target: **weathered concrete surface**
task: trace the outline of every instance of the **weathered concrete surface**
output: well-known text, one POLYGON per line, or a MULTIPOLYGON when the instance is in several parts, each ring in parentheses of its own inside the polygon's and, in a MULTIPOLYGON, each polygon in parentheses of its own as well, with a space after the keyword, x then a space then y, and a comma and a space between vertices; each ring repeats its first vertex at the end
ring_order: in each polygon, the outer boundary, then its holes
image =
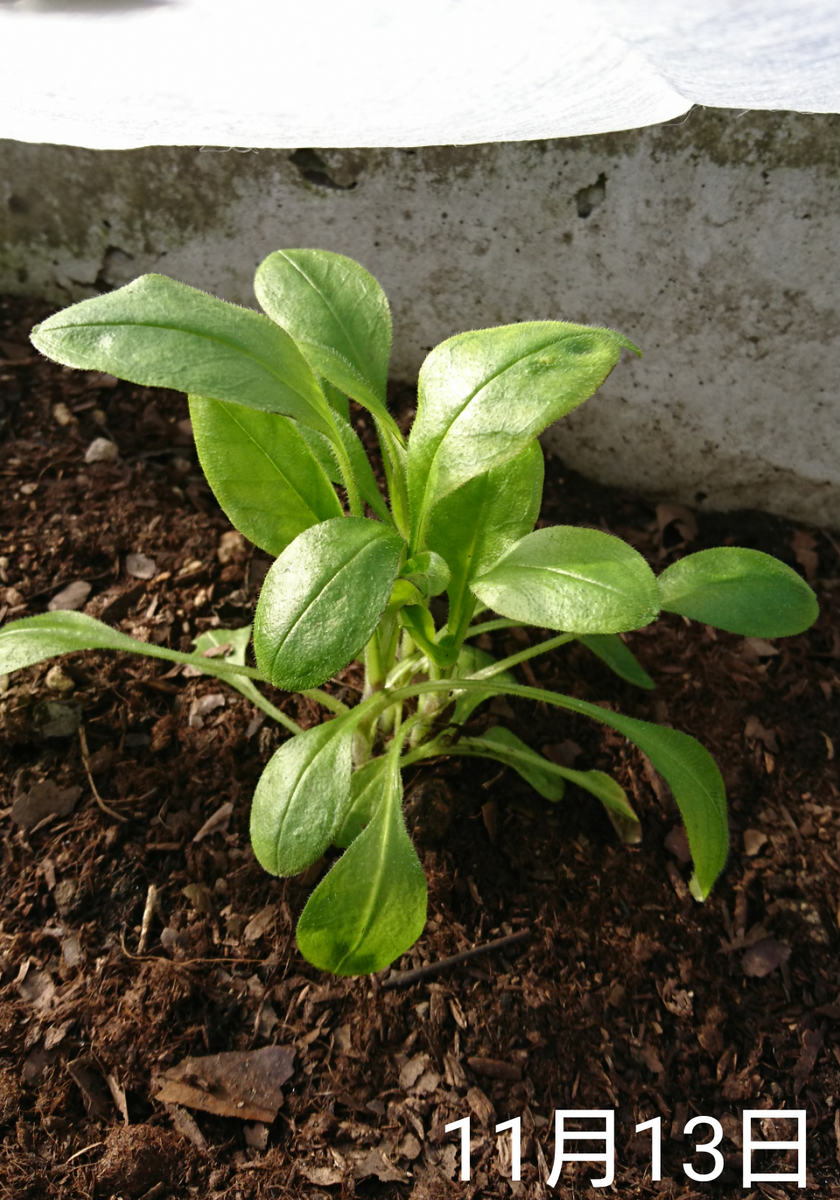
POLYGON ((0 289, 70 302, 155 270, 241 303, 253 304, 252 271, 266 254, 277 247, 318 246, 355 256, 379 278, 392 301, 395 329, 393 374, 412 379, 429 347, 456 331, 518 320, 554 318, 615 326, 645 349, 642 361, 626 357, 597 397, 548 433, 549 442, 580 472, 648 494, 714 508, 752 506, 840 528, 840 200, 840 117, 698 110, 682 123, 581 139, 412 150, 222 152, 172 148, 103 153, 0 141, 0 289))

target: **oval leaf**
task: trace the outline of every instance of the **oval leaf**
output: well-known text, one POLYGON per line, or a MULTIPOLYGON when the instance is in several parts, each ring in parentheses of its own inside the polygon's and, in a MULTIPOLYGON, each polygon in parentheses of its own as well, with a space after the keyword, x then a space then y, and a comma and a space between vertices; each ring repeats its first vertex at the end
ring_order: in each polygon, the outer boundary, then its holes
POLYGON ((200 463, 218 502, 235 527, 257 546, 276 556, 300 533, 319 521, 342 516, 342 507, 328 477, 293 422, 277 414, 258 411, 241 405, 192 395, 190 399, 190 416, 200 463))
POLYGON ((819 615, 818 603, 812 589, 795 571, 774 557, 755 550, 733 547, 723 547, 698 552, 685 557, 666 569, 658 578, 661 608, 727 631, 753 637, 773 638, 798 634, 810 627, 819 615))
POLYGON ((361 767, 354 771, 351 780, 351 794, 350 803, 340 828, 333 839, 333 844, 339 848, 346 849, 369 823, 381 800, 386 780, 385 770, 387 762, 387 757, 378 757, 368 761, 361 767))
POLYGON ((526 536, 491 569, 473 582, 472 591, 489 607, 504 616, 532 625, 577 633, 614 633, 647 625, 656 617, 660 603, 655 577, 640 554, 620 539, 600 531, 564 526, 540 529, 526 536))
POLYGON ((301 249, 277 251, 266 258, 256 272, 255 291, 260 304, 270 317, 290 334, 313 369, 341 391, 367 408, 401 440, 399 429, 386 407, 385 392, 391 345, 391 312, 384 292, 374 277, 351 258, 323 250, 301 249))
POLYGON ((426 541, 428 546, 445 559, 452 574, 448 589, 450 605, 450 628, 455 631, 470 599, 469 583, 489 569, 523 537, 532 530, 539 514, 543 490, 544 462, 542 450, 538 442, 533 442, 510 461, 469 481, 438 503, 431 514, 426 541))
POLYGON ((355 840, 314 891, 302 913, 297 928, 298 945, 305 958, 316 967, 339 975, 360 975, 381 971, 407 950, 422 934, 426 919, 427 889, 425 874, 408 835, 401 809, 402 787, 396 756, 389 755, 383 798, 369 824, 355 840))
POLYGON ((343 818, 350 796, 353 723, 338 719, 311 728, 285 742, 270 759, 256 787, 251 814, 250 828, 252 845, 258 861, 271 874, 285 876, 297 874, 319 858, 329 845, 343 818))
POLYGON ((420 371, 417 416, 409 439, 408 480, 412 517, 412 546, 419 549, 427 517, 440 499, 472 478, 514 458, 549 425, 580 405, 599 387, 619 360, 621 346, 637 349, 617 332, 559 322, 530 322, 465 333, 444 341, 429 354, 420 371))
POLYGON ((301 690, 320 685, 353 660, 367 643, 387 605, 405 543, 390 527, 372 520, 350 517, 326 521, 303 532, 283 551, 267 575, 257 606, 254 628, 254 646, 259 669, 280 689, 301 690))
POLYGON ((312 371, 288 334, 263 315, 220 300, 199 290, 163 276, 150 273, 115 291, 73 305, 34 327, 30 340, 45 356, 65 365, 108 372, 137 384, 166 387, 292 417, 333 438, 331 412, 312 371))

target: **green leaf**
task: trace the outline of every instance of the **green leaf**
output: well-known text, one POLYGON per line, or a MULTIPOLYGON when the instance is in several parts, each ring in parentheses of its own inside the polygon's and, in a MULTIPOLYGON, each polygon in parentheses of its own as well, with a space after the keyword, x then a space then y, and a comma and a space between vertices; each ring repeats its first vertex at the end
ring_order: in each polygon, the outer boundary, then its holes
POLYGON ((298 945, 305 958, 317 968, 339 975, 361 975, 381 971, 412 946, 422 933, 426 922, 427 887, 424 872, 408 835, 401 810, 402 787, 397 755, 392 753, 388 756, 382 799, 372 819, 314 891, 300 917, 297 931, 298 945))
POLYGON ((331 843, 349 802, 352 764, 351 757, 354 722, 338 718, 309 729, 283 743, 269 761, 260 778, 254 794, 250 826, 252 847, 259 862, 271 874, 283 876, 295 875, 317 860, 331 843))
MULTIPOLYGON (((334 414, 335 425, 348 457, 356 484, 362 496, 381 520, 392 524, 391 515, 378 487, 370 462, 358 437, 350 424, 337 410, 334 414)), ((325 437, 301 426, 301 433, 322 469, 331 481, 343 485, 344 480, 329 440, 325 437)))
POLYGON ((368 642, 387 604, 406 543, 387 525, 367 519, 351 517, 329 520, 304 531, 280 555, 267 575, 257 606, 254 629, 255 656, 261 671, 278 687, 289 690, 301 690, 320 685, 353 660, 368 642))
POLYGON ((385 406, 385 392, 391 345, 391 316, 386 296, 377 281, 354 260, 331 252, 307 249, 278 251, 269 255, 258 268, 255 279, 256 296, 267 314, 291 335, 314 371, 366 408, 401 440, 399 428, 385 406))
POLYGON ((515 457, 549 425, 568 413, 594 393, 618 362, 621 347, 637 348, 613 331, 557 322, 530 322, 464 333, 441 343, 427 357, 420 372, 417 415, 409 442, 408 483, 412 517, 412 548, 421 548, 425 523, 436 502, 469 480, 515 457))
POLYGON ((165 276, 145 275, 118 290, 73 305, 34 327, 30 339, 43 354, 57 362, 74 367, 104 371, 144 386, 161 386, 291 417, 332 437, 331 412, 312 371, 289 335, 262 314, 230 304, 165 276))
POLYGON ((333 844, 339 848, 346 849, 369 823, 381 801, 386 779, 385 770, 387 758, 381 756, 369 760, 353 772, 351 780, 351 794, 350 803, 340 828, 333 839, 333 844))
POLYGON ((642 667, 624 642, 615 634, 591 634, 582 636, 577 639, 621 678, 639 687, 650 689, 655 687, 654 681, 642 667))
POLYGON ((524 536, 532 530, 538 516, 542 497, 544 470, 543 454, 538 442, 532 442, 514 458, 469 481, 440 501, 432 511, 426 540, 429 547, 445 559, 452 574, 448 590, 450 605, 450 628, 454 633, 470 600, 469 586, 473 579, 489 569, 524 536))
MULTIPOLYGON (((190 414, 200 463, 215 495, 232 524, 252 542, 272 555, 278 555, 297 535, 317 522, 342 515, 342 507, 328 477, 294 422, 275 413, 263 412, 237 404, 191 395, 190 414)), ((329 455, 328 442, 318 434, 308 430, 311 438, 320 440, 329 455)))
POLYGON ((492 568, 474 581, 471 588, 482 601, 501 615, 531 625, 577 633, 614 633, 643 626, 655 619, 660 606, 655 577, 640 554, 620 539, 600 531, 567 526, 540 529, 524 537, 492 568))
POLYGON ((795 635, 810 627, 819 615, 818 603, 812 590, 796 572, 776 558, 755 550, 732 547, 724 547, 697 552, 685 557, 666 569, 658 578, 662 608, 727 631, 748 636, 770 638, 795 635))
POLYGON ((552 770, 553 764, 531 749, 514 734, 503 726, 495 726, 480 737, 462 738, 453 744, 447 753, 490 758, 514 769, 544 798, 556 802, 562 798, 565 786, 563 778, 558 771, 552 770))
POLYGON ((407 560, 399 577, 412 583, 424 598, 429 598, 437 595, 446 590, 450 580, 450 570, 445 560, 437 552, 425 551, 407 560))

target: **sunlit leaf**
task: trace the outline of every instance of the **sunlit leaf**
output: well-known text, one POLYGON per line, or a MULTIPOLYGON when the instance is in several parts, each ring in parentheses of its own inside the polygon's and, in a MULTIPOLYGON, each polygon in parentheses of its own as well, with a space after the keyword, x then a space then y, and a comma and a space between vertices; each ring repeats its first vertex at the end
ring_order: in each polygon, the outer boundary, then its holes
POLYGON ((504 616, 532 625, 577 633, 612 633, 644 626, 656 617, 660 603, 655 578, 642 556, 622 540, 599 531, 568 526, 558 526, 538 530, 521 539, 495 566, 472 582, 472 590, 487 605, 504 616))
POLYGON ((797 634, 810 627, 819 615, 817 600, 811 588, 795 571, 775 558, 755 550, 733 547, 720 547, 688 555, 665 570, 658 579, 662 608, 730 632, 755 637, 771 638, 797 634))
POLYGON ((599 387, 618 361, 622 346, 637 349, 617 332, 558 322, 529 322, 460 334, 441 343, 427 357, 420 372, 417 414, 409 441, 408 480, 412 519, 412 547, 421 548, 422 534, 434 504, 461 485, 515 457, 549 425, 577 407, 599 387))
POLYGON ((390 754, 387 763, 382 798, 369 824, 357 837, 316 888, 301 915, 297 930, 298 945, 305 958, 317 968, 339 975, 360 975, 381 971, 412 946, 423 931, 426 919, 427 886, 424 872, 407 833, 401 807, 402 783, 396 755, 390 754))
POLYGON ((31 336, 34 345, 49 358, 69 366, 108 372, 137 384, 167 387, 212 399, 229 401, 291 417, 331 436, 333 429, 329 409, 312 371, 290 336, 262 314, 230 304, 165 276, 146 274, 124 287, 68 307, 33 328, 31 336))
MULTIPOLYGON (((234 526, 256 545, 273 555, 279 554, 301 531, 320 521, 342 515, 342 507, 328 477, 294 422, 279 415, 193 395, 190 399, 190 414, 199 460, 217 500, 234 526)), ((329 443, 317 433, 309 432, 328 449, 329 443)))
POLYGON ((256 787, 251 814, 251 842, 258 861, 271 874, 285 876, 297 874, 320 857, 330 844, 343 819, 350 795, 353 722, 338 718, 307 730, 283 743, 267 764, 256 787))
POLYGON ((352 661, 369 640, 389 599, 405 544, 393 528, 372 520, 351 517, 329 520, 304 531, 282 552, 267 575, 257 606, 254 627, 255 654, 261 671, 277 686, 292 691, 318 686, 352 661))
POLYGON ((322 250, 298 249, 278 251, 269 255, 258 268, 254 286, 260 304, 270 317, 290 334, 313 369, 342 392, 359 402, 400 438, 399 430, 384 403, 391 344, 391 316, 385 293, 373 276, 351 258, 322 250))

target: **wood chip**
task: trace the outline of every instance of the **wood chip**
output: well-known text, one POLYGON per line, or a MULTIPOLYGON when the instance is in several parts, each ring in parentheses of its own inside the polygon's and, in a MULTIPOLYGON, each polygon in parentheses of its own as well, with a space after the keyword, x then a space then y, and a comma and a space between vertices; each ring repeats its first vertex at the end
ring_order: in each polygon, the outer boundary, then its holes
POLYGON ((220 1115, 272 1124, 283 1099, 280 1088, 293 1074, 294 1050, 288 1047, 270 1046, 254 1051, 237 1051, 197 1058, 189 1057, 163 1074, 161 1089, 155 1098, 161 1103, 176 1104, 220 1115))
POLYGON ((522 1075, 520 1066, 500 1060, 482 1057, 468 1057, 467 1061, 468 1065, 475 1073, 489 1078, 516 1082, 521 1081, 522 1075))

